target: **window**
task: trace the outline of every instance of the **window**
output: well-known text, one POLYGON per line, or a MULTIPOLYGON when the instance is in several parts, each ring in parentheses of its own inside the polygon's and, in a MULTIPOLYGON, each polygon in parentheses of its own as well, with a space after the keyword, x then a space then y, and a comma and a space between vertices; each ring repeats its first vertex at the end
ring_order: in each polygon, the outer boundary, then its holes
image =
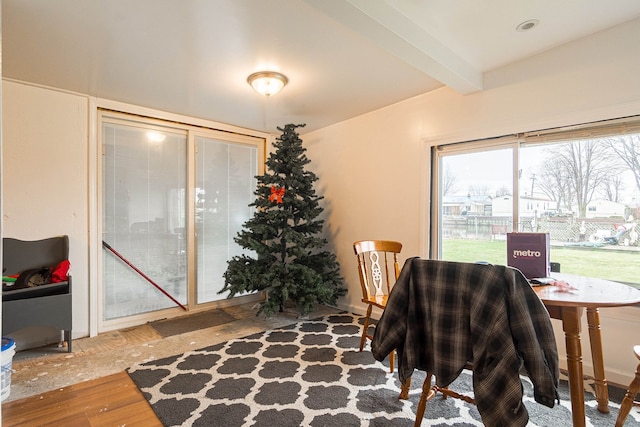
POLYGON ((252 215, 251 203, 257 183, 255 176, 262 171, 261 165, 264 161, 264 138, 234 134, 106 111, 102 111, 100 117, 102 154, 101 171, 101 215, 102 240, 100 300, 102 325, 138 316, 132 323, 139 323, 140 316, 180 306, 191 307, 226 299, 219 291, 223 285, 227 259, 242 251, 233 240, 242 226, 252 215), (192 273, 189 265, 196 266, 192 273))
POLYGON ((640 283, 640 229, 637 225, 640 219, 640 118, 631 118, 560 129, 527 133, 481 141, 475 141, 434 147, 432 223, 431 256, 440 259, 471 262, 482 261, 506 265, 506 233, 512 231, 549 232, 551 240, 551 262, 559 263, 562 272, 598 277, 633 284, 640 283))

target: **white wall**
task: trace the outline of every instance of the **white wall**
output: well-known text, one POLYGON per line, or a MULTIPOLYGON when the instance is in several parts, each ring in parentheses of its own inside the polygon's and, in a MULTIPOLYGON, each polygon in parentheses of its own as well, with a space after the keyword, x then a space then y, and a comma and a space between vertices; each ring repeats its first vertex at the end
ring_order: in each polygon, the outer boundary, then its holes
MULTIPOLYGON (((640 57, 637 46, 640 35, 640 20, 636 19, 622 26, 541 54, 535 57, 485 74, 484 91, 462 96, 446 87, 302 136, 311 162, 309 167, 319 175, 318 188, 326 198, 328 236, 335 248, 350 293, 339 302, 342 308, 358 312, 363 311, 352 242, 361 239, 394 239, 404 242, 403 257, 427 256, 426 232, 429 201, 427 197, 429 160, 427 146, 439 143, 456 142, 640 114, 640 57)), ((603 309, 603 328, 605 336, 605 360, 610 381, 628 382, 637 363, 632 355, 630 337, 640 338, 637 333, 640 308, 603 309)), ((562 330, 557 334, 562 360, 565 354, 562 330)), ((585 356, 585 372, 590 372, 590 358, 585 356)), ((584 338, 584 354, 588 357, 588 339, 584 338)))
MULTIPOLYGON (((26 240, 36 240, 61 235, 69 235, 71 270, 73 277, 73 306, 79 308, 73 312, 73 337, 80 337, 88 334, 88 210, 88 101, 86 97, 40 88, 3 80, 2 89, 3 156, 4 160, 3 177, 3 237, 10 237, 26 240)), ((30 342, 45 344, 52 341, 29 332, 11 335, 22 348, 31 346, 30 342)))
MULTIPOLYGON (((97 132, 97 108, 104 108, 216 129, 238 132, 267 139, 267 134, 201 119, 192 118, 68 92, 3 79, 2 88, 3 154, 4 158, 2 199, 4 211, 2 222, 4 237, 12 237, 24 240, 35 240, 65 234, 69 236, 71 269, 73 277, 73 326, 72 335, 73 339, 97 334, 99 313, 97 260, 101 250, 101 232, 97 228, 97 186, 98 157, 96 136, 91 134, 97 132)), ((11 334, 20 350, 60 341, 60 332, 51 328, 33 327, 11 334)), ((182 315, 178 307, 151 313, 148 318, 135 320, 138 324, 147 320, 182 315)), ((233 302, 219 301, 210 305, 226 305, 244 302, 257 297, 237 297, 233 302)))

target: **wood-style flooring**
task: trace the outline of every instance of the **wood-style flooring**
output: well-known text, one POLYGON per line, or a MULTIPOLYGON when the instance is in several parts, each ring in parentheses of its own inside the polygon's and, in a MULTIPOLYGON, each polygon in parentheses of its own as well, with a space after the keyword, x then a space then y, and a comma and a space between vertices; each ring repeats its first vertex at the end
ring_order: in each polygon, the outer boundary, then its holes
POLYGON ((139 390, 131 380, 126 372, 121 372, 104 377, 76 384, 40 394, 37 398, 28 398, 2 403, 2 426, 62 426, 85 427, 142 426, 149 427, 162 426, 152 409, 139 390))

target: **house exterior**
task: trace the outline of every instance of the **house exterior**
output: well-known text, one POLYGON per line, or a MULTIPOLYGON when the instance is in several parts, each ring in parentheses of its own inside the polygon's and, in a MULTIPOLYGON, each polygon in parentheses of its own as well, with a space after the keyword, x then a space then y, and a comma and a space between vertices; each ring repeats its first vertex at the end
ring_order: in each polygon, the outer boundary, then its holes
MULTIPOLYGON (((624 204, 612 201, 601 199, 596 199, 588 203, 585 214, 585 218, 619 218, 623 219, 627 217, 626 213, 627 209, 624 204)), ((574 212, 578 212, 578 206, 574 205, 572 209, 574 212)))
MULTIPOLYGON (((542 215, 555 209, 556 202, 547 198, 524 196, 520 198, 518 207, 520 216, 529 217, 535 217, 539 218, 542 215)), ((512 216, 513 212, 513 196, 509 195, 500 196, 493 199, 492 208, 494 216, 512 216)))
POLYGON ((492 200, 491 196, 483 195, 468 195, 466 196, 444 196, 442 204, 443 208, 442 215, 478 216, 492 216, 492 200))

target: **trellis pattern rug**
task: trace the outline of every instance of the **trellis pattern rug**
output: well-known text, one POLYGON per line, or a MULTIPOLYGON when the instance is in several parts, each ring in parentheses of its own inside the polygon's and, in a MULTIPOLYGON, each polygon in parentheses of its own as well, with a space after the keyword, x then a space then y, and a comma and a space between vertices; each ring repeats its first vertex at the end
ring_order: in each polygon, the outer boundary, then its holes
MULTIPOLYGON (((146 363, 130 368, 128 372, 165 426, 252 426, 256 427, 311 426, 412 426, 424 376, 420 371, 414 374, 410 400, 398 400, 399 384, 396 373, 390 374, 388 364, 375 361, 368 350, 358 352, 362 317, 349 314, 338 314, 311 321, 301 321, 291 326, 256 334, 194 351, 146 363)), ((442 399, 438 397, 429 402, 422 426, 482 426, 476 407, 455 399, 442 399)), ((566 381, 561 386, 561 403, 553 409, 534 403, 532 385, 523 377, 526 406, 530 415, 530 427, 571 426, 570 404, 566 381)), ((614 426, 622 390, 612 394, 611 414, 602 414, 597 411, 591 388, 587 383, 587 426, 614 426)), ((452 386, 458 391, 472 391, 471 374, 464 372, 452 386)), ((634 408, 625 426, 640 426, 640 417, 634 408)))

